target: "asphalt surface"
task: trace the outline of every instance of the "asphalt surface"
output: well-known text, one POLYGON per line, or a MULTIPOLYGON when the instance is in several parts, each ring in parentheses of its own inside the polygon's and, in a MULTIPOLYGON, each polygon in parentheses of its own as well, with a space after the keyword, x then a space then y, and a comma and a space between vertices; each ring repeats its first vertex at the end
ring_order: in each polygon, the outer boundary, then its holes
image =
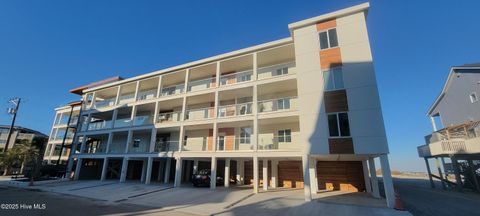
POLYGON ((97 200, 51 193, 31 190, 0 186, 0 215, 6 215, 10 216, 19 215, 67 215, 71 216, 98 215, 136 215, 140 214, 145 215, 189 215, 184 213, 169 211, 163 211, 160 207, 154 208, 145 206, 123 203, 107 203, 97 200))
POLYGON ((480 215, 480 193, 472 192, 470 191, 458 192, 452 189, 443 190, 439 182, 436 182, 437 187, 434 189, 430 188, 429 180, 425 179, 416 179, 394 178, 394 185, 395 189, 399 194, 402 201, 403 207, 415 216, 449 216, 453 215, 464 216, 469 216, 480 215))

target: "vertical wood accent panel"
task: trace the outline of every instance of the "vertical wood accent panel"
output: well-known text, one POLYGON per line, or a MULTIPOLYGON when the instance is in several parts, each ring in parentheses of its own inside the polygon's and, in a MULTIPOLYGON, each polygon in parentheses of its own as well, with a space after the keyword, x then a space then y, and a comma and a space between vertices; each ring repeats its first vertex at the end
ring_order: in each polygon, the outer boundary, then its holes
POLYGON ((348 111, 348 103, 346 90, 335 90, 337 91, 333 91, 325 92, 324 95, 325 105, 325 109, 327 113, 348 111))
POLYGON ((316 24, 317 31, 321 31, 332 28, 336 27, 336 19, 332 20, 319 23, 316 24))
POLYGON ((363 170, 361 161, 317 161, 317 172, 318 186, 319 190, 335 190, 356 192, 365 191, 365 184, 363 176, 363 170))
POLYGON ((209 129, 209 133, 207 141, 208 151, 212 151, 213 149, 213 129, 209 129))
POLYGON ((323 50, 320 51, 320 60, 321 68, 322 70, 326 70, 331 68, 334 67, 341 66, 342 64, 341 52, 339 47, 336 47, 334 48, 323 50))
POLYGON ((225 150, 234 150, 235 145, 235 141, 234 128, 219 128, 218 131, 220 133, 225 133, 225 141, 224 139, 225 145, 225 150))
POLYGON ((354 151, 353 142, 352 138, 331 138, 328 140, 329 144, 329 150, 330 154, 354 154, 354 151))
POLYGON ((279 161, 278 168, 278 179, 279 187, 290 188, 303 188, 304 186, 303 176, 302 165, 301 161, 279 161))

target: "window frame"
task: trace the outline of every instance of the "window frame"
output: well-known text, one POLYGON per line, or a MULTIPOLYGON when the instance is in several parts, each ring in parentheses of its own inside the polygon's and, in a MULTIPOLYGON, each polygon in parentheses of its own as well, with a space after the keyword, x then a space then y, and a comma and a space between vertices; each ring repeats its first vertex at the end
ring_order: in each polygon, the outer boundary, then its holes
POLYGON ((324 80, 324 90, 325 92, 341 90, 345 89, 345 88, 343 69, 341 66, 336 66, 338 67, 333 67, 329 69, 321 71, 323 76, 322 76, 324 80), (333 88, 331 89, 327 89, 328 83, 329 80, 326 80, 325 77, 325 73, 329 73, 329 76, 332 76, 332 82, 333 88), (341 73, 341 78, 337 78, 340 79, 341 79, 342 86, 341 87, 337 87, 337 85, 335 71, 341 73))
POLYGON ((469 98, 472 104, 478 102, 478 100, 479 100, 476 92, 472 92, 469 94, 469 98))
POLYGON ((350 116, 349 118, 348 112, 333 112, 331 113, 327 113, 327 117, 328 131, 329 138, 351 138, 351 129, 350 124, 351 126, 350 120, 350 116), (331 115, 335 115, 336 117, 336 121, 338 133, 338 136, 331 136, 330 133, 330 124, 329 126, 328 117, 331 115), (339 116, 341 116, 338 114, 347 114, 348 128, 349 135, 347 136, 343 136, 343 134, 341 128, 340 120, 339 116))
POLYGON ((318 48, 319 47, 321 51, 335 48, 339 47, 338 37, 338 33, 336 29, 338 27, 334 27, 332 28, 325 29, 323 30, 318 32, 319 44, 318 48), (335 29, 336 39, 336 43, 337 45, 333 47, 331 46, 330 37, 329 31, 333 29, 335 29), (321 48, 321 41, 320 34, 322 33, 326 33, 327 39, 327 48, 321 48))
POLYGON ((281 143, 292 143, 292 130, 290 129, 280 129, 282 130, 277 130, 278 142, 281 143), (289 135, 287 135, 287 130, 288 132, 289 135))
POLYGON ((242 144, 251 144, 252 127, 240 127, 240 139, 239 143, 242 144), (246 130, 244 129, 248 129, 251 131, 249 132, 246 130))

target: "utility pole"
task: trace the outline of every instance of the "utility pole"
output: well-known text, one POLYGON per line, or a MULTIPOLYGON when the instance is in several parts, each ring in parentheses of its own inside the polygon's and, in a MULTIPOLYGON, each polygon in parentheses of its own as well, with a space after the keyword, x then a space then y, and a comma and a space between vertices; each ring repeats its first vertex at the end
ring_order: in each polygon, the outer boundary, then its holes
POLYGON ((12 123, 11 124, 6 142, 5 147, 3 151, 6 152, 7 152, 9 144, 14 127, 15 122, 17 113, 20 105, 21 100, 22 99, 17 97, 12 99, 11 99, 8 101, 14 105, 14 107, 10 108, 8 108, 8 113, 13 115, 12 123))

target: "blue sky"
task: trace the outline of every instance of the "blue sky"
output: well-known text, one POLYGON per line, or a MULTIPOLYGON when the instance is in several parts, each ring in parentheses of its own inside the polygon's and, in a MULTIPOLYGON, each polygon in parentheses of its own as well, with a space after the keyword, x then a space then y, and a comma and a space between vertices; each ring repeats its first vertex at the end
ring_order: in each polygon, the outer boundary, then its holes
MULTIPOLYGON (((191 61, 289 36, 287 24, 360 3, 365 1, 317 0, 313 1, 174 1, 167 3, 159 1, 9 1, 1 0, 0 8, 0 124, 10 124, 10 117, 6 113, 8 97, 19 96, 25 100, 20 109, 16 124, 38 130, 48 134, 53 120, 55 107, 76 99, 68 90, 90 82, 117 75, 129 77, 191 61)), ((425 166, 416 153, 416 146, 424 143, 423 136, 431 132, 431 124, 424 114, 439 92, 451 65, 480 62, 480 30, 478 26, 480 1, 385 1, 375 0, 371 2, 367 23, 391 155, 391 167, 398 170, 425 171, 425 166)))

